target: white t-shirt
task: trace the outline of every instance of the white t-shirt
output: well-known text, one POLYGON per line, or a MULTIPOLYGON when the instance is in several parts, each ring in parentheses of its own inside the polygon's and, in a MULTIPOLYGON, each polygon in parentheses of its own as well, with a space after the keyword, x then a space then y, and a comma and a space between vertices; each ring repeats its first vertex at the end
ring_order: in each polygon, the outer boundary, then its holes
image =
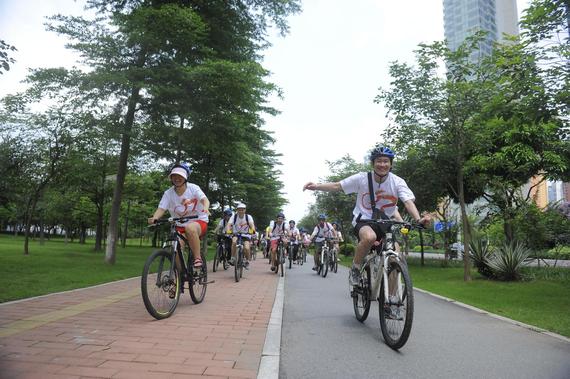
POLYGON ((314 237, 315 242, 319 242, 319 243, 325 240, 325 238, 330 238, 334 237, 334 230, 333 226, 329 222, 325 222, 321 227, 320 223, 316 225, 311 235, 311 239, 313 239, 314 237))
MULTIPOLYGON (((415 200, 415 196, 407 185, 405 180, 390 172, 384 182, 378 183, 372 179, 372 185, 375 196, 376 208, 383 210, 389 217, 393 216, 397 208, 398 197, 404 202, 408 200, 415 200)), ((355 219, 361 214, 362 219, 372 219, 372 208, 370 203, 370 199, 368 183, 368 172, 361 172, 344 179, 340 183, 345 194, 357 193, 356 203, 353 212, 353 218, 352 225, 356 224, 355 219)))
POLYGON ((280 237, 284 237, 288 235, 289 233, 289 225, 283 221, 279 226, 275 221, 271 221, 269 226, 270 228, 270 239, 272 240, 276 240, 280 238, 280 237))
POLYGON ((243 219, 237 213, 231 217, 228 223, 227 228, 229 231, 235 234, 239 233, 244 234, 249 234, 254 230, 249 230, 255 228, 253 218, 251 215, 244 215, 243 219), (235 218, 235 223, 233 222, 235 218))
POLYGON ((298 244, 299 243, 300 235, 299 229, 297 227, 293 227, 293 229, 290 229, 290 233, 292 237, 292 240, 294 244, 298 244))
POLYGON ((171 216, 176 218, 179 217, 193 216, 198 215, 197 219, 208 222, 208 215, 204 212, 204 208, 200 200, 206 197, 200 187, 191 183, 187 183, 187 187, 184 193, 180 197, 175 191, 174 186, 165 191, 160 202, 158 207, 162 209, 168 210, 171 216))

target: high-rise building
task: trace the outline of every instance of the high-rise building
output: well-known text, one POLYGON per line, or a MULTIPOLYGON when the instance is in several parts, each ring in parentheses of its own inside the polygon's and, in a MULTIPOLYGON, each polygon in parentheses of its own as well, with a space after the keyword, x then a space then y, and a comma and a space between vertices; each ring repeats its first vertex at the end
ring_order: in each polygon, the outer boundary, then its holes
POLYGON ((487 39, 481 43, 478 54, 487 55, 492 52, 492 42, 502 40, 504 32, 511 35, 518 35, 518 18, 517 13, 516 0, 443 0, 444 20, 444 27, 445 37, 449 45, 452 50, 456 49, 465 39, 465 38, 480 30, 488 31, 487 39))

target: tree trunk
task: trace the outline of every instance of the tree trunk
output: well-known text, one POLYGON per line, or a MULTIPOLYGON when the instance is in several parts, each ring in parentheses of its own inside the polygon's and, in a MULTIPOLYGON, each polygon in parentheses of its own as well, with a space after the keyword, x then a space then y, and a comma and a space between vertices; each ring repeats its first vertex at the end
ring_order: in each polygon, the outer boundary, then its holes
POLYGON ((464 248, 463 251, 464 273, 464 281, 471 281, 470 269, 469 248, 471 238, 470 227, 467 213, 466 208, 464 192, 463 174, 463 170, 460 169, 458 177, 458 183, 460 206, 462 219, 463 233, 463 244, 464 248))
POLYGON ((40 243, 41 246, 45 245, 45 237, 44 228, 43 215, 43 211, 40 215, 39 225, 40 243))
POLYGON ((104 212, 102 204, 98 204, 97 207, 97 219, 96 224, 95 243, 94 250, 97 251, 101 251, 102 249, 102 244, 104 229, 103 222, 104 224, 104 212))
POLYGON ((124 184, 127 172, 127 163, 130 150, 131 134, 134 122, 134 117, 139 97, 140 88, 135 86, 132 90, 128 105, 124 128, 122 135, 121 148, 114 192, 110 213, 108 230, 106 251, 105 258, 105 262, 111 265, 115 263, 116 257, 116 246, 118 230, 118 222, 120 211, 121 201, 124 184))

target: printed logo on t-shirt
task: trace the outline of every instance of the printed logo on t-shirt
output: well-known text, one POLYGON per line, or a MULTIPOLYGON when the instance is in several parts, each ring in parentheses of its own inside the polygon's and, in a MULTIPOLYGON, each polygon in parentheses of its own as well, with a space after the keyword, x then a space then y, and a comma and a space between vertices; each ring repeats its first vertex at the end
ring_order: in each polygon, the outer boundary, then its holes
MULTIPOLYGON (((396 207, 398 199, 395 196, 387 194, 382 190, 380 189, 375 192, 375 197, 376 207, 379 209, 383 209, 392 207, 396 207)), ((368 210, 371 210, 370 197, 369 192, 367 192, 362 195, 361 202, 361 208, 368 210)))
POLYGON ((198 201, 197 197, 193 199, 182 199, 182 204, 175 206, 174 211, 178 217, 182 217, 191 215, 195 211, 197 206, 198 201))

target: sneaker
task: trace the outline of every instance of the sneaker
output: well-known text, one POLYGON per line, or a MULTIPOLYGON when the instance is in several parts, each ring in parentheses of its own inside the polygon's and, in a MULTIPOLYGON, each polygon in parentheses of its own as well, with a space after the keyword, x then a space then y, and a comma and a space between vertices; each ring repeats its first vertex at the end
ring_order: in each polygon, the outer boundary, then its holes
POLYGON ((355 267, 352 267, 349 278, 350 285, 353 286, 360 286, 361 276, 360 270, 355 267))
POLYGON ((317 271, 317 267, 315 265, 312 269, 313 271, 317 271))
POLYGON ((200 258, 195 258, 193 264, 194 268, 201 268, 203 264, 202 259, 200 258))
POLYGON ((249 268, 250 262, 246 260, 244 264, 244 268, 247 270, 249 270, 249 268))
POLYGON ((232 266, 236 265, 235 264, 235 257, 231 257, 228 263, 232 266))
POLYGON ((277 267, 275 266, 271 266, 271 271, 274 272, 276 271, 277 267))

